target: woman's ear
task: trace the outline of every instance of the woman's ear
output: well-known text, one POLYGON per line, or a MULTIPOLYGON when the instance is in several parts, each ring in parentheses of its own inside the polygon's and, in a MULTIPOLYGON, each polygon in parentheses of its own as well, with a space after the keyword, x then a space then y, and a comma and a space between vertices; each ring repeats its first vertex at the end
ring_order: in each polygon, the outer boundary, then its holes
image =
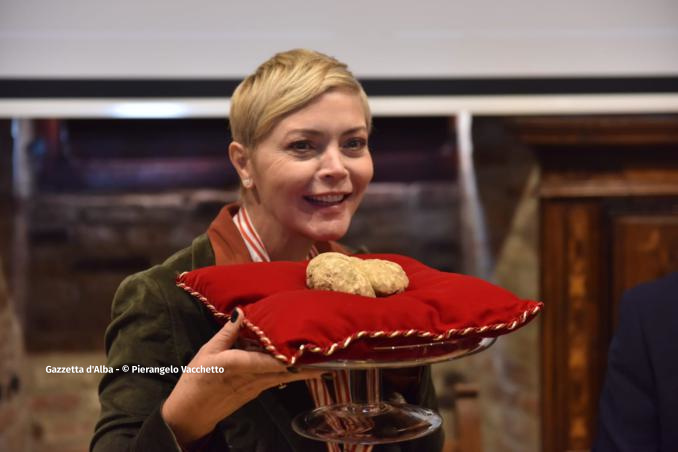
POLYGON ((244 146, 237 142, 234 141, 229 144, 228 150, 229 158, 236 170, 241 180, 242 184, 245 188, 251 188, 253 181, 251 171, 251 162, 248 151, 244 146))

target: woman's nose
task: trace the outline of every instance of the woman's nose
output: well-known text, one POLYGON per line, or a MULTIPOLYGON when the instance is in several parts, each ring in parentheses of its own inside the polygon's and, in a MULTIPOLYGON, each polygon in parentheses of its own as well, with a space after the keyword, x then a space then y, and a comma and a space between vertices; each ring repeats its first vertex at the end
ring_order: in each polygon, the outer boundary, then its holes
POLYGON ((348 176, 348 170, 345 164, 344 157, 339 148, 335 146, 331 146, 326 149, 321 158, 319 174, 322 178, 327 178, 340 179, 348 176))

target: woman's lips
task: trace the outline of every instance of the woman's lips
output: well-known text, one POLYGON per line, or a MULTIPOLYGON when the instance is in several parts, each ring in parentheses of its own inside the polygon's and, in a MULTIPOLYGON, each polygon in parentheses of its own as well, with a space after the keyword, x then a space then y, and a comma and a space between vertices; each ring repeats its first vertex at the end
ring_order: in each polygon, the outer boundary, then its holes
POLYGON ((314 205, 319 206, 332 206, 340 204, 350 196, 350 194, 329 194, 325 195, 309 195, 303 197, 306 201, 314 205))

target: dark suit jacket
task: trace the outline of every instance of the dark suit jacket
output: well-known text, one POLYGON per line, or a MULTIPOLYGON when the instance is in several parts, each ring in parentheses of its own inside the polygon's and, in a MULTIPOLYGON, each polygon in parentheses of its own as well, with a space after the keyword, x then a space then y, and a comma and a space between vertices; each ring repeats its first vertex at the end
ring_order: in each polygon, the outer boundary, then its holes
POLYGON ((619 324, 609 350, 608 369, 600 401, 598 434, 592 451, 597 452, 618 451, 622 452, 678 451, 678 273, 673 273, 657 281, 640 285, 626 292, 621 302, 619 324))
MULTIPOLYGON (((112 321, 106 332, 106 347, 109 367, 121 369, 123 365, 158 366, 186 366, 201 346, 214 335, 219 328, 205 307, 174 284, 177 273, 215 264, 215 254, 206 234, 195 239, 192 246, 179 252, 162 264, 127 278, 116 292, 112 309, 112 321)), ((145 452, 178 450, 172 433, 160 416, 160 407, 175 385, 180 375, 170 372, 163 375, 114 372, 103 377, 99 390, 102 409, 91 445, 91 451, 103 452, 141 451, 145 452)), ((304 382, 296 382, 281 390, 275 388, 266 391, 221 422, 205 440, 201 451, 267 451, 296 452, 327 451, 324 443, 303 438, 292 431, 290 421, 296 414, 314 407, 304 382)), ((228 258, 235 263, 250 259, 235 227, 229 226, 216 240, 223 240, 221 262, 228 258)), ((440 432, 418 440, 374 449, 386 451, 436 451, 442 448, 442 436, 440 432)), ((406 398, 411 403, 417 403, 435 409, 435 395, 430 377, 430 369, 425 367, 420 385, 416 385, 406 398)))

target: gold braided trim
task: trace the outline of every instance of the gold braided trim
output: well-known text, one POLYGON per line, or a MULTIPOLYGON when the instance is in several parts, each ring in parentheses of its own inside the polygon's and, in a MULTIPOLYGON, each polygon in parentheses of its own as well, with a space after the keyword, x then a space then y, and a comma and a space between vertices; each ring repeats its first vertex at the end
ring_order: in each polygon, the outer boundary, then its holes
MULTIPOLYGON (((462 329, 452 329, 440 334, 428 331, 422 331, 413 329, 388 331, 360 331, 349 336, 324 348, 311 344, 305 344, 298 347, 297 351, 293 356, 289 357, 279 352, 268 336, 261 329, 246 318, 243 321, 244 325, 256 335, 263 347, 277 359, 289 366, 293 365, 306 351, 331 356, 334 352, 348 348, 352 341, 365 337, 370 338, 376 338, 385 337, 390 338, 415 336, 435 341, 447 340, 453 337, 462 337, 472 333, 481 334, 487 332, 510 331, 523 324, 530 318, 536 315, 541 309, 541 303, 530 310, 524 310, 514 321, 478 327, 469 327, 462 329)), ((185 284, 177 282, 177 286, 184 290, 204 304, 217 319, 229 320, 230 316, 219 311, 201 294, 185 284)))
MULTIPOLYGON (((193 290, 192 288, 183 283, 177 282, 176 285, 181 288, 187 292, 195 298, 202 302, 202 303, 212 314, 215 318, 226 321, 230 320, 230 315, 225 314, 219 311, 210 303, 208 299, 198 292, 193 290)), ((186 272, 179 274, 179 278, 185 274, 186 272)))

